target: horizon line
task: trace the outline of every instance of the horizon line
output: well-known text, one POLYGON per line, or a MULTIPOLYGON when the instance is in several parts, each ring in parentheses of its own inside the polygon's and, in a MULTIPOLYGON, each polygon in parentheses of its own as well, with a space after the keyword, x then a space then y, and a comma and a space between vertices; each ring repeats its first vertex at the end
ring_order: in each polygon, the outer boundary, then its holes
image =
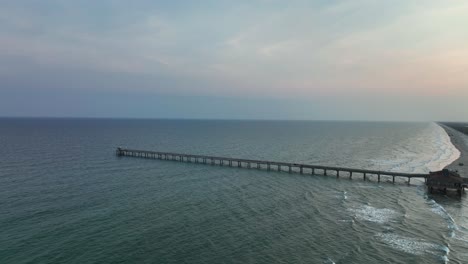
POLYGON ((446 122, 463 123, 468 123, 468 121, 452 120, 447 120, 443 121, 439 120, 386 120, 364 119, 275 119, 243 118, 195 118, 173 117, 109 117, 101 116, 103 117, 71 116, 0 116, 0 119, 92 119, 99 120, 97 119, 118 120, 166 120, 195 121, 282 121, 315 122, 394 122, 409 123, 413 122, 418 123, 442 123, 446 122))

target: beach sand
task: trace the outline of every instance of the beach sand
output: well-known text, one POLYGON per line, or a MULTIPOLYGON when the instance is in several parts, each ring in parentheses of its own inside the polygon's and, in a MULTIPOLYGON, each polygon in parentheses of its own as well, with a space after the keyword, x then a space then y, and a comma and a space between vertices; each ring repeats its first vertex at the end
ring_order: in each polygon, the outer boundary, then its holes
POLYGON ((468 179, 468 123, 439 123, 440 126, 446 130, 451 139, 452 144, 460 151, 460 157, 452 163, 444 168, 452 170, 458 171, 461 176, 468 179), (460 166, 460 162, 464 164, 463 166, 460 166))

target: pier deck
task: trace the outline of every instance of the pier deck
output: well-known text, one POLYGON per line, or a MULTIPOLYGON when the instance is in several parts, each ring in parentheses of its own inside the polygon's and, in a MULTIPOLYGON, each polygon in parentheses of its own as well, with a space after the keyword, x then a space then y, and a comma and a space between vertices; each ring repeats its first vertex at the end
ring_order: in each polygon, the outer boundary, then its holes
POLYGON ((216 165, 225 166, 247 168, 252 168, 269 170, 286 171, 290 173, 295 172, 302 174, 308 173, 314 175, 320 174, 327 175, 331 172, 338 178, 342 176, 352 178, 355 173, 362 175, 363 179, 365 180, 371 175, 377 176, 377 181, 380 182, 382 177, 391 177, 394 184, 395 182, 395 177, 401 177, 406 178, 409 185, 411 178, 424 178, 426 181, 430 174, 418 174, 398 172, 390 172, 374 170, 358 169, 315 165, 295 163, 259 160, 235 158, 201 155, 186 154, 167 152, 152 151, 120 148, 117 148, 116 155, 121 156, 138 157, 142 158, 177 161, 182 162, 189 162, 216 165))

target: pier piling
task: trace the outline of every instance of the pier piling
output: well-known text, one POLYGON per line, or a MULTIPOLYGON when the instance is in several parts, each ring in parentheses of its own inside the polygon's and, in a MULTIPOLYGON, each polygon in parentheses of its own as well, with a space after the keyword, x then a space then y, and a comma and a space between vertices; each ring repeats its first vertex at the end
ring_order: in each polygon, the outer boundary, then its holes
POLYGON ((324 176, 327 176, 329 170, 336 171, 336 177, 339 178, 342 172, 349 173, 349 179, 352 179, 353 173, 362 173, 364 182, 368 179, 367 174, 377 175, 377 181, 380 182, 382 176, 392 177, 392 182, 395 183, 395 177, 407 177, 407 184, 410 184, 412 178, 422 178, 427 181, 429 174, 420 174, 396 172, 389 172, 348 168, 342 167, 321 166, 315 165, 301 164, 285 162, 281 162, 258 160, 233 158, 199 155, 184 154, 165 152, 117 148, 116 153, 117 156, 139 157, 149 159, 169 160, 183 162, 192 163, 207 164, 224 166, 226 161, 229 167, 233 167, 233 162, 237 162, 237 167, 244 168, 243 163, 246 164, 246 168, 251 168, 251 164, 256 164, 256 168, 260 170, 264 169, 266 164, 266 171, 270 171, 272 165, 277 167, 277 171, 282 172, 282 166, 288 167, 288 172, 290 173, 294 172, 302 174, 304 173, 304 169, 310 169, 312 175, 316 175, 316 169, 322 170, 324 176))

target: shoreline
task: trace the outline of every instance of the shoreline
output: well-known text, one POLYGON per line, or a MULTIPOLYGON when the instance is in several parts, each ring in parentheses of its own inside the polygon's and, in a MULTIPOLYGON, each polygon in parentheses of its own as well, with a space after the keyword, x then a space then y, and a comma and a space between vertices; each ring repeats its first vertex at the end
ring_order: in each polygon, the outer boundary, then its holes
POLYGON ((446 166, 445 169, 453 170, 458 171, 461 177, 468 178, 468 135, 463 133, 452 127, 444 123, 436 123, 444 129, 449 136, 452 144, 458 149, 460 153, 460 157, 452 162, 452 163, 446 166), (458 164, 462 163, 465 165, 461 166, 458 164))

